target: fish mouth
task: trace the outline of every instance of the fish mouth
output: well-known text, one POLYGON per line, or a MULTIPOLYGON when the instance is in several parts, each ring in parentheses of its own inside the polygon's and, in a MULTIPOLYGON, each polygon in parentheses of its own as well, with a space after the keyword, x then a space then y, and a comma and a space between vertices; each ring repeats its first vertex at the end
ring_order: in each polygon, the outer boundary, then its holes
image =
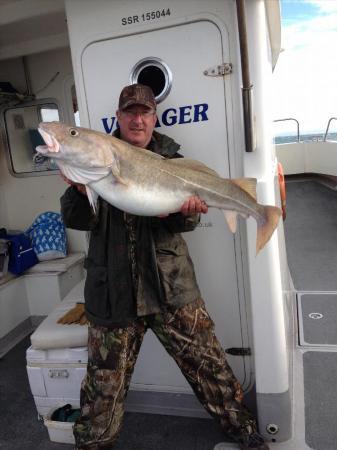
POLYGON ((58 153, 60 150, 60 146, 58 142, 55 137, 51 134, 47 132, 40 127, 39 126, 38 130, 42 137, 45 142, 46 145, 41 145, 36 147, 36 151, 44 155, 51 153, 58 153))

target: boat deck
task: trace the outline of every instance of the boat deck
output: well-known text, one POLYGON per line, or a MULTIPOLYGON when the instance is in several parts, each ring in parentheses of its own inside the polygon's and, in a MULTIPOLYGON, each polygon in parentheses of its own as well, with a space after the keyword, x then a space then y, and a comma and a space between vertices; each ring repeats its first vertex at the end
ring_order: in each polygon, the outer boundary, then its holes
MULTIPOLYGON (((19 343, 16 347, 0 360, 0 395, 1 401, 0 424, 0 450, 67 450, 73 449, 74 445, 53 443, 49 439, 48 432, 42 421, 38 419, 34 400, 30 391, 26 369, 25 353, 30 344, 29 337, 19 343)), ((118 441, 113 450, 213 450, 215 444, 224 439, 219 426, 213 420, 137 413, 126 413, 123 428, 118 441)))
MULTIPOLYGON (((285 227, 289 265, 296 290, 302 293, 323 295, 324 292, 337 293, 337 193, 313 181, 297 181, 287 182, 287 216, 285 227)), ((333 327, 337 320, 337 297, 335 308, 333 300, 328 303, 331 326, 328 338, 333 340, 327 346, 319 340, 317 344, 311 342, 298 345, 294 355, 294 390, 297 394, 295 400, 294 437, 291 442, 270 445, 273 450, 304 450, 308 448, 319 450, 336 450, 337 430, 334 423, 334 413, 336 402, 337 383, 335 375, 337 368, 337 347, 331 346, 335 337, 337 342, 337 327, 333 327), (329 374, 324 377, 318 376, 323 372, 329 374)), ((0 424, 0 450, 63 450, 74 449, 73 445, 50 443, 47 430, 42 421, 38 420, 36 409, 29 387, 26 369, 25 353, 30 339, 26 338, 0 360, 0 397, 1 401, 0 424)), ((219 426, 213 420, 135 413, 126 413, 122 431, 114 450, 212 450, 224 437, 219 426)), ((327 339, 324 333, 312 332, 309 323, 305 337, 319 335, 321 339, 327 339)), ((227 443, 216 448, 235 449, 235 445, 227 443)), ((322 298, 318 296, 318 305, 322 305, 322 298)), ((301 302, 303 311, 306 306, 301 302)))
POLYGON ((335 423, 337 380, 336 376, 337 362, 337 192, 333 182, 318 177, 299 179, 290 178, 287 182, 287 217, 285 223, 285 231, 288 262, 297 295, 295 349, 293 361, 294 369, 293 385, 294 399, 294 438, 287 443, 274 445, 276 449, 285 450, 336 450, 337 434, 335 423))
POLYGON ((313 180, 303 180, 295 179, 287 182, 287 217, 284 223, 285 229, 288 263, 296 291, 337 291, 337 192, 313 180))

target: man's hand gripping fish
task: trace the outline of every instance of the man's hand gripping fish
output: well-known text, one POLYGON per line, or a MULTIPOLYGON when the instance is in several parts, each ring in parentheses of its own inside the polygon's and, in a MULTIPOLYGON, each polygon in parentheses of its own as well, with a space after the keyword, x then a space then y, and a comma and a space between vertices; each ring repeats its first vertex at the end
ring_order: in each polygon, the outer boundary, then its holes
POLYGON ((178 212, 186 199, 196 195, 209 206, 223 210, 229 227, 232 232, 236 231, 238 214, 247 219, 250 215, 257 221, 257 230, 256 253, 260 251, 269 240, 279 221, 281 210, 274 206, 266 206, 256 203, 256 178, 222 179, 216 172, 200 162, 189 159, 167 159, 150 151, 136 147, 109 135, 92 130, 54 122, 39 124, 39 131, 47 146, 38 146, 36 150, 43 155, 54 159, 63 174, 74 182, 84 184, 90 203, 95 211, 98 195, 114 206, 126 212, 143 216, 158 216, 178 212))

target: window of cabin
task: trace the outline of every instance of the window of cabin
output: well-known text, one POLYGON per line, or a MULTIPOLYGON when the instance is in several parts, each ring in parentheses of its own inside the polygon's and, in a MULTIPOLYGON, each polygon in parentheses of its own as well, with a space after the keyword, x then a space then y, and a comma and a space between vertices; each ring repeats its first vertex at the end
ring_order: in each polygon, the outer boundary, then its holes
POLYGON ((52 102, 45 103, 37 102, 33 104, 19 105, 7 109, 4 113, 4 120, 7 142, 7 158, 10 172, 15 176, 19 177, 51 174, 58 170, 56 164, 51 160, 37 153, 35 149, 39 145, 44 145, 44 142, 38 130, 38 126, 40 122, 60 121, 59 109, 56 103, 52 102))

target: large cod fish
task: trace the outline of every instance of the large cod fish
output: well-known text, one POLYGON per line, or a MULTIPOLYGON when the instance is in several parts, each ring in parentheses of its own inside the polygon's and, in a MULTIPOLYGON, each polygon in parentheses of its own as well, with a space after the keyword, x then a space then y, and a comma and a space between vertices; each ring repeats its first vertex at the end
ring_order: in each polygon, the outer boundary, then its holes
POLYGON ((256 254, 265 246, 277 226, 281 212, 277 207, 258 204, 256 200, 256 178, 223 179, 214 171, 200 162, 185 158, 167 159, 148 150, 135 147, 117 138, 93 130, 71 126, 57 122, 41 122, 39 126, 39 131, 47 145, 36 147, 37 152, 47 157, 53 158, 64 175, 74 182, 85 185, 90 204, 95 209, 98 196, 125 212, 143 216, 156 216, 179 212, 185 200, 192 196, 196 195, 210 207, 218 208, 223 210, 230 229, 233 233, 236 231, 238 214, 246 218, 252 216, 257 222, 256 254))

